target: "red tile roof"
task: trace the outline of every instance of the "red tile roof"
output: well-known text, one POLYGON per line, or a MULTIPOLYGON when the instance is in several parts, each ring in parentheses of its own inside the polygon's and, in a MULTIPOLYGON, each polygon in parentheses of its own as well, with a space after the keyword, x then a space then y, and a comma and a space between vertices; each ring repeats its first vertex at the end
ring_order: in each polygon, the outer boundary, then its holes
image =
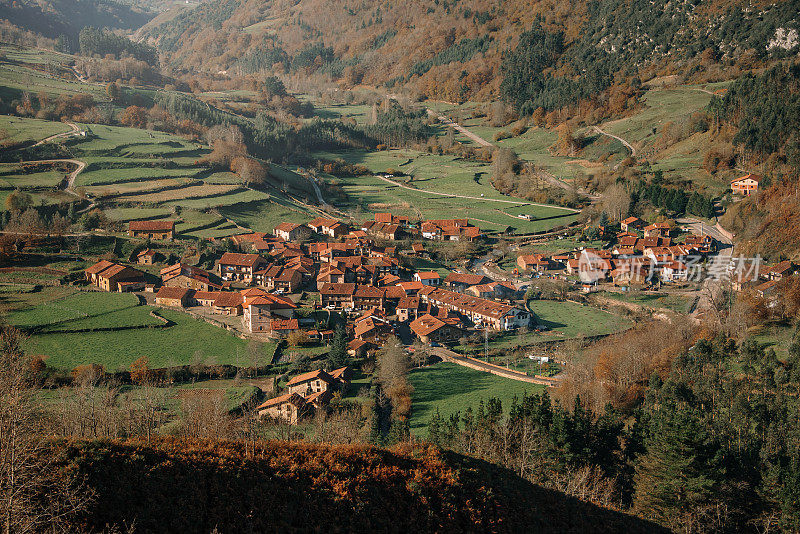
POLYGON ((134 231, 157 232, 174 231, 175 222, 171 220, 147 220, 143 221, 129 221, 129 230, 134 231))

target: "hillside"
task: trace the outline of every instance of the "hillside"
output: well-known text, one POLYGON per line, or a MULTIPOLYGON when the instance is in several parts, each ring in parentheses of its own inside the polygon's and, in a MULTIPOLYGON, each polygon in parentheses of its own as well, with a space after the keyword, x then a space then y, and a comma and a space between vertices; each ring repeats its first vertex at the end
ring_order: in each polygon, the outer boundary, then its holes
POLYGON ((788 1, 760 3, 755 10, 745 1, 685 3, 613 0, 605 3, 539 1, 534 3, 515 1, 498 4, 484 0, 467 0, 460 2, 369 2, 306 0, 226 0, 183 11, 171 20, 146 26, 138 34, 158 44, 176 69, 185 72, 197 71, 239 73, 286 72, 300 75, 323 74, 350 86, 360 84, 393 88, 405 87, 425 97, 455 101, 486 100, 500 96, 519 107, 554 109, 622 83, 635 84, 657 75, 676 74, 695 79, 733 78, 741 68, 750 68, 787 54, 797 46, 796 6, 788 1))
POLYGON ((212 532, 216 526, 220 532, 287 532, 317 530, 337 532, 434 532, 438 531, 549 532, 657 532, 655 525, 626 515, 606 510, 530 484, 502 468, 431 448, 400 447, 390 450, 366 446, 327 446, 304 443, 266 442, 257 446, 252 457, 245 456, 245 443, 188 442, 162 438, 149 447, 140 442, 82 442, 64 447, 63 461, 96 492, 96 498, 79 522, 80 527, 91 531, 134 523, 138 532, 212 532))
POLYGON ((5 19, 20 28, 37 33, 49 38, 56 38, 63 35, 76 44, 79 31, 86 26, 127 30, 133 30, 148 22, 156 14, 132 5, 125 5, 109 0, 0 0, 0 19, 5 19))

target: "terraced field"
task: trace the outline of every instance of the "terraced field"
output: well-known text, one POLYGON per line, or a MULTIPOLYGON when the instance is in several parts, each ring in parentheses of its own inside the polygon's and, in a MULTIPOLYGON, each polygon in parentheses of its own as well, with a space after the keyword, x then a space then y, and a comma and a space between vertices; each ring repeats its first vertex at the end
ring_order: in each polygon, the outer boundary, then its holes
POLYGON ((453 156, 440 156, 412 150, 392 150, 379 152, 351 151, 336 153, 319 152, 314 155, 327 159, 340 159, 365 166, 375 173, 381 173, 389 169, 400 170, 408 176, 395 179, 399 186, 375 176, 350 177, 338 180, 349 197, 347 203, 336 205, 345 209, 370 213, 386 211, 415 218, 468 218, 485 231, 502 232, 510 226, 523 233, 543 231, 572 223, 578 217, 574 212, 557 207, 535 205, 525 200, 506 196, 494 189, 489 181, 490 165, 462 160, 453 156), (531 221, 519 218, 523 214, 531 216, 531 221))
MULTIPOLYGON (((73 188, 99 204, 110 219, 123 222, 168 217, 176 219, 181 235, 198 238, 219 238, 242 232, 243 228, 252 226, 271 231, 274 225, 285 220, 305 221, 316 215, 309 207, 295 199, 314 195, 313 188, 308 180, 283 167, 271 163, 270 172, 273 182, 258 190, 246 188, 238 176, 229 172, 215 172, 197 163, 209 152, 209 148, 167 133, 128 128, 93 124, 80 126, 87 131, 87 138, 70 140, 64 143, 72 158, 88 163, 86 167, 76 178, 73 188), (224 216, 219 213, 220 208, 225 210, 224 216), (227 219, 234 219, 240 226, 227 219)), ((28 191, 36 204, 74 201, 74 197, 58 189, 64 187, 64 172, 53 170, 24 174, 19 164, 1 164, 0 169, 0 202, 16 188, 28 191)), ((37 140, 69 129, 66 124, 43 121, 24 121, 14 118, 5 118, 20 127, 19 139, 37 140)))

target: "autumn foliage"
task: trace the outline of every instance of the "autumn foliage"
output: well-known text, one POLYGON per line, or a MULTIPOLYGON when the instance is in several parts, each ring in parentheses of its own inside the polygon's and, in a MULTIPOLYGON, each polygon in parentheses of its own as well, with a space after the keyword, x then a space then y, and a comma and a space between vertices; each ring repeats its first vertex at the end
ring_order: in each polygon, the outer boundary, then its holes
POLYGON ((389 450, 368 446, 329 446, 295 442, 263 442, 248 453, 243 443, 158 438, 149 445, 142 442, 81 442, 58 445, 64 471, 83 479, 97 496, 75 526, 81 531, 98 531, 135 523, 137 531, 148 532, 227 532, 285 532, 325 530, 331 532, 524 532, 578 532, 590 527, 596 532, 623 529, 642 533, 651 526, 622 514, 596 508, 525 482, 507 471, 432 447, 405 445, 389 450))

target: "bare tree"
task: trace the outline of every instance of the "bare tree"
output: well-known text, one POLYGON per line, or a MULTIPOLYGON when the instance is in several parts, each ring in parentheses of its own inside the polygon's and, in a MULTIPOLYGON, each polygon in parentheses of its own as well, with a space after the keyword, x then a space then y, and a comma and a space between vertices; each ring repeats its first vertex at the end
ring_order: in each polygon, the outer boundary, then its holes
POLYGON ((4 327, 0 333, 0 508, 4 534, 36 532, 46 529, 56 532, 68 532, 68 521, 72 516, 85 508, 92 496, 88 491, 59 473, 43 425, 46 418, 39 413, 32 398, 34 391, 28 381, 30 361, 23 353, 21 333, 10 327, 4 327))

